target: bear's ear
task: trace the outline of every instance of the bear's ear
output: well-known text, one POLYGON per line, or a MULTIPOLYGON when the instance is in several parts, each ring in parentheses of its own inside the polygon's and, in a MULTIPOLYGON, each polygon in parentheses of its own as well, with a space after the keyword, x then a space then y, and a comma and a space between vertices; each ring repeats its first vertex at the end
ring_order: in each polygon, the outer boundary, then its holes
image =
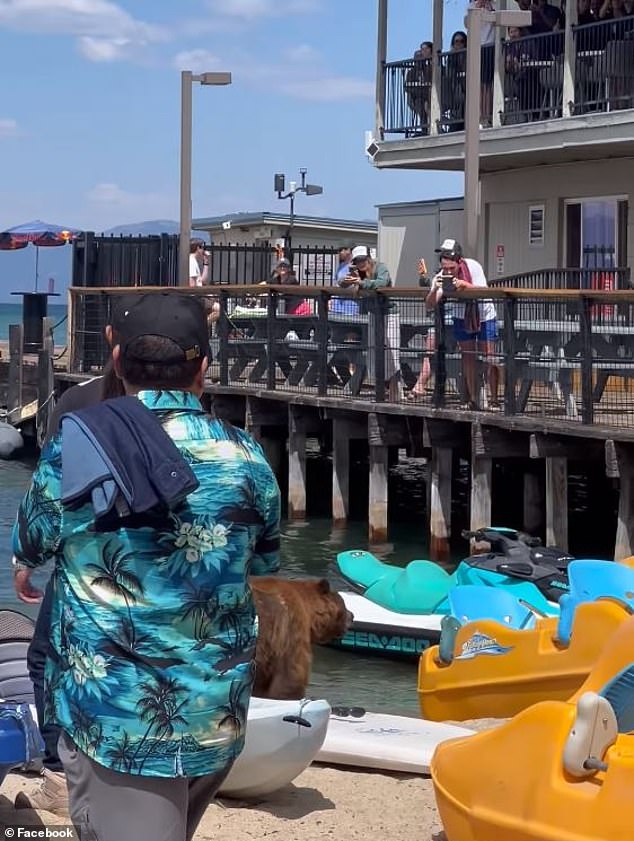
POLYGON ((327 579, 323 578, 317 582, 317 589, 318 593, 323 594, 327 594, 331 592, 330 583, 327 579))

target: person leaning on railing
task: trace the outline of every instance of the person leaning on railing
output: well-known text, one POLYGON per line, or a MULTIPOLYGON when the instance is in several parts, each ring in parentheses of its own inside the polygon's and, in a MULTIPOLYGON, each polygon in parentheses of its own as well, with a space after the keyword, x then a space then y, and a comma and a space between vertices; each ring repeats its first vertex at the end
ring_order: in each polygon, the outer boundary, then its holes
MULTIPOLYGON (((367 246, 359 245, 352 250, 352 260, 348 275, 339 282, 343 288, 374 290, 392 287, 393 283, 389 271, 385 265, 372 259, 367 246)), ((385 295, 380 301, 379 312, 384 316, 385 332, 385 384, 392 390, 392 384, 396 387, 396 376, 400 371, 400 328, 398 312, 395 301, 385 295)), ((368 299, 360 299, 360 310, 362 314, 371 314, 368 299)), ((368 352, 371 357, 374 337, 371 323, 368 332, 368 352)), ((396 395, 391 393, 391 398, 396 395)))
MULTIPOLYGON (((462 408, 469 409, 478 409, 478 386, 477 353, 482 352, 485 358, 491 395, 490 407, 498 407, 499 370, 493 361, 498 337, 496 308, 491 300, 474 299, 464 302, 451 302, 454 336, 461 351, 467 401, 462 408)), ((446 296, 467 288, 488 286, 482 266, 475 260, 463 257, 462 246, 454 239, 445 239, 436 251, 440 256, 441 269, 433 278, 431 288, 426 300, 427 308, 432 309, 446 296)))

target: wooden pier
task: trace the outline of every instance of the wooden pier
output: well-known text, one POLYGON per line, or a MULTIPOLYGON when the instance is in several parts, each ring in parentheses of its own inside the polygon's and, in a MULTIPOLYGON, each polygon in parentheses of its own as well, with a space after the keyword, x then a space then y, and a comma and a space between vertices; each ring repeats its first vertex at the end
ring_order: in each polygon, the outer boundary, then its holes
MULTIPOLYGON (((522 499, 523 522, 513 523, 567 550, 569 539, 568 475, 571 464, 600 465, 607 479, 619 481, 619 514, 611 540, 615 559, 634 555, 634 393, 630 392, 634 371, 634 291, 605 292, 492 289, 484 293, 497 305, 501 336, 495 359, 503 378, 502 407, 460 408, 459 388, 460 354, 451 344, 450 327, 442 311, 430 316, 424 311, 422 290, 401 289, 370 296, 370 313, 342 324, 331 313, 328 303, 330 297, 351 297, 340 290, 291 290, 314 302, 314 315, 301 319, 279 312, 278 301, 292 292, 281 287, 225 287, 212 289, 221 304, 212 371, 205 393, 218 415, 249 430, 260 442, 287 491, 288 516, 302 520, 311 504, 307 496, 307 440, 318 438, 332 456, 331 487, 319 490, 330 497, 333 523, 345 524, 351 508, 351 446, 360 440, 367 446, 369 487, 367 510, 369 542, 383 543, 389 536, 388 472, 400 450, 426 461, 427 507, 421 514, 421 541, 427 536, 432 558, 447 559, 453 526, 451 513, 455 467, 461 459, 470 463, 470 528, 490 525, 495 502, 494 466, 505 461, 518 473, 511 492, 522 499), (400 377, 410 387, 426 353, 433 364, 433 381, 421 402, 407 402, 381 375, 387 368, 387 335, 377 300, 395 298, 401 312, 400 377), (235 305, 256 293, 261 301, 252 316, 235 305), (435 349, 411 337, 435 329, 435 349), (374 331, 366 344, 339 337, 355 328, 361 337, 374 331)), ((55 373, 56 391, 97 373, 108 352, 102 337, 114 289, 73 289, 70 298, 69 370, 55 373)), ((209 294, 209 290, 173 290, 170 294, 209 294)))

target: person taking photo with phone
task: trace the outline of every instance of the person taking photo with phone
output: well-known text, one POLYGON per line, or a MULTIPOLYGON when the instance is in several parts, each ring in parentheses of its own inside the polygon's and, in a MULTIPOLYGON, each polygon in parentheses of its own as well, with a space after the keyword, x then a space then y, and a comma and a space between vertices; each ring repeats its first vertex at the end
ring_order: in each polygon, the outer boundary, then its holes
MULTIPOLYGON (((491 300, 472 299, 465 302, 456 300, 451 302, 451 311, 454 337, 462 354, 466 402, 462 408, 479 409, 478 389, 477 353, 484 355, 490 391, 490 407, 498 407, 499 370, 494 362, 498 334, 496 308, 491 300)), ((461 245, 455 239, 447 238, 436 251, 440 256, 440 271, 434 276, 426 301, 427 309, 433 309, 444 298, 468 288, 489 286, 484 271, 479 261, 464 257, 461 245)))

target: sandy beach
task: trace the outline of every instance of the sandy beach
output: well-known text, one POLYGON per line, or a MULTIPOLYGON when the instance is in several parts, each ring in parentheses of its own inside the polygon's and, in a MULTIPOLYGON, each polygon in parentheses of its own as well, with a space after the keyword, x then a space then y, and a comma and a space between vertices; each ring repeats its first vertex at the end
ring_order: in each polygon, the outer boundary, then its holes
MULTIPOLYGON (((354 841, 358 839, 388 839, 392 841, 446 841, 436 810, 430 778, 312 765, 291 784, 261 802, 220 800, 208 808, 195 836, 195 841, 250 841, 269 838, 284 841, 354 841)), ((0 837, 4 837, 4 826, 61 826, 61 819, 49 813, 13 809, 12 803, 18 791, 32 788, 37 782, 37 777, 10 774, 0 788, 0 837)))

